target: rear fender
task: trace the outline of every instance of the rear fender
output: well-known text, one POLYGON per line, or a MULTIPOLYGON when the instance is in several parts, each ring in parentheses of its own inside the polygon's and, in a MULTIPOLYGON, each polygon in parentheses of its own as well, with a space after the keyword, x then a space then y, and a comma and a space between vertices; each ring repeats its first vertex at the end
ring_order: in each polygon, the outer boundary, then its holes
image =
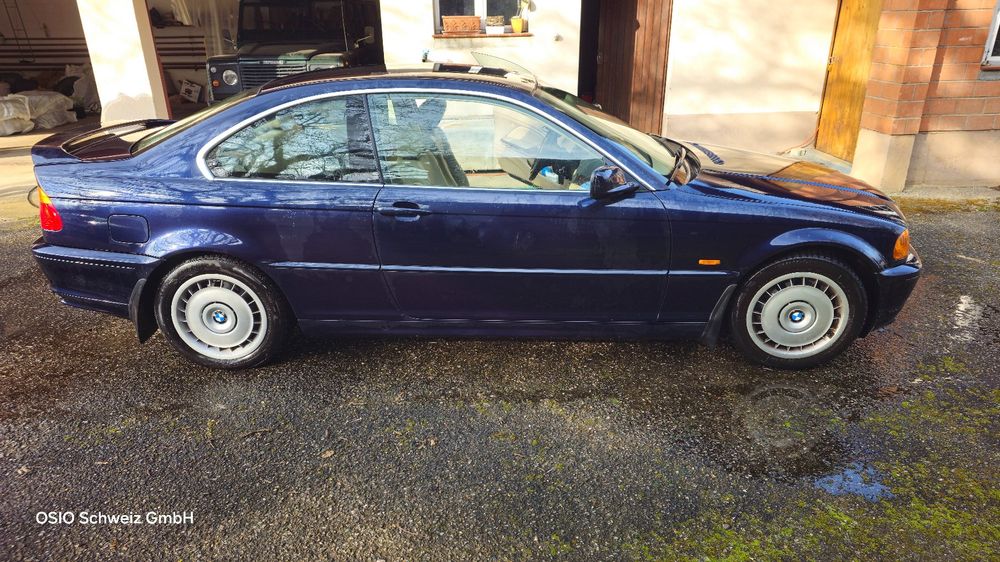
POLYGON ((197 228, 174 230, 160 234, 149 240, 143 248, 144 254, 167 260, 178 254, 195 250, 199 253, 228 255, 251 263, 255 261, 251 256, 245 255, 249 250, 249 245, 238 236, 221 230, 201 227, 197 228))
POLYGON ((154 314, 153 306, 156 290, 163 276, 178 264, 192 257, 208 254, 228 255, 234 257, 240 257, 238 248, 245 247, 241 240, 230 234, 214 230, 200 228, 171 231, 148 241, 142 248, 142 253, 159 259, 159 265, 146 277, 138 281, 133 289, 128 302, 128 314, 135 327, 137 336, 140 342, 148 340, 158 329, 154 314))
POLYGON ((129 300, 129 314, 135 325, 140 342, 149 338, 157 329, 153 310, 156 292, 164 276, 177 266, 187 260, 202 256, 222 256, 239 260, 272 282, 282 297, 286 298, 282 284, 266 270, 266 262, 262 262, 251 250, 255 245, 233 234, 224 231, 202 227, 169 231, 153 238, 142 247, 142 253, 157 258, 160 264, 137 284, 129 300))

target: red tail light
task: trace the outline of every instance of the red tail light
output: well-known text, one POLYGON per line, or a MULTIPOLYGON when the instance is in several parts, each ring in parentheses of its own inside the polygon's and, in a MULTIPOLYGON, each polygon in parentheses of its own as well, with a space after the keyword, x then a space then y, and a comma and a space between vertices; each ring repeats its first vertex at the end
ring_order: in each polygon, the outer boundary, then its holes
POLYGON ((60 215, 45 192, 39 186, 39 212, 41 228, 46 231, 57 232, 62 230, 63 223, 60 215))

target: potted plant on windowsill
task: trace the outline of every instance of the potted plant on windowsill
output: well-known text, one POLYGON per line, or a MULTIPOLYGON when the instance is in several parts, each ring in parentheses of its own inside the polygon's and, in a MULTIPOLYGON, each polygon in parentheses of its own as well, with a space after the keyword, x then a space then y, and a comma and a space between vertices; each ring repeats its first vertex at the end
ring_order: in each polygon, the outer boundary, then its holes
POLYGON ((527 31, 527 21, 524 17, 524 12, 530 7, 531 1, 529 0, 519 0, 519 8, 517 16, 511 18, 512 33, 523 33, 527 31))
POLYGON ((500 35, 505 33, 505 19, 503 15, 497 15, 493 16, 486 16, 486 35, 500 35))
POLYGON ((479 16, 442 16, 442 32, 445 34, 470 34, 481 33, 481 20, 479 16))

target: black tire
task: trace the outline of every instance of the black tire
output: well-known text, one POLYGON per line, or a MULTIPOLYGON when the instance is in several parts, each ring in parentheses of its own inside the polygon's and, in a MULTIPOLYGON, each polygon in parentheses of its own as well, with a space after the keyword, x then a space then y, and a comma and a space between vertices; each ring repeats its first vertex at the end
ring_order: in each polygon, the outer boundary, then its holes
POLYGON ((821 254, 808 253, 785 257, 765 266, 748 277, 739 289, 730 311, 730 333, 735 344, 746 357, 754 362, 768 367, 797 370, 813 367, 829 361, 845 350, 858 336, 864 324, 868 308, 868 298, 863 284, 851 267, 835 258, 821 254), (803 299, 795 298, 793 293, 780 293, 793 288, 801 294, 809 289, 809 282, 817 282, 815 289, 833 294, 829 298, 832 312, 830 329, 823 333, 823 321, 814 320, 823 317, 821 296, 817 298, 810 293, 803 299), (801 328, 802 337, 808 339, 812 333, 819 333, 817 342, 799 347, 788 345, 784 346, 769 337, 774 336, 778 339, 799 337, 793 330, 784 328, 794 322, 802 322, 811 329, 801 328), (808 312, 804 315, 798 304, 805 301, 808 312), (766 331, 763 323, 766 315, 770 328, 766 331), (816 298, 817 307, 811 307, 808 301, 816 298), (847 298, 846 314, 841 300, 847 298), (755 314, 747 320, 753 305, 755 314), (773 304, 769 304, 772 297, 779 297, 773 304), (798 288, 794 288, 796 282, 802 283, 798 288), (842 313, 838 320, 838 309, 842 313))
POLYGON ((262 365, 276 356, 295 322, 287 303, 272 282, 252 267, 240 261, 220 256, 204 256, 185 261, 166 274, 157 288, 154 301, 155 318, 160 329, 173 347, 192 362, 209 367, 227 369, 243 369, 262 365), (224 319, 226 332, 205 332, 219 327, 220 317, 224 319), (245 340, 238 337, 245 330, 251 330, 245 340), (174 299, 182 288, 185 294, 174 299), (214 339, 230 338, 225 343, 214 339), (199 310, 188 310, 189 305, 199 310), (199 333, 209 336, 201 339, 199 333))

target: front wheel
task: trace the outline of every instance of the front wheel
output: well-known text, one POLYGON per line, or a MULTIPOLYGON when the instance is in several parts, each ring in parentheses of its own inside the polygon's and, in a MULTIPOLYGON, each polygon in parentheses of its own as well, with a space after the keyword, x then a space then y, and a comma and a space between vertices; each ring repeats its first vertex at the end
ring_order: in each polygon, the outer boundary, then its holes
POLYGON ((273 357, 282 344, 291 321, 287 306, 272 284, 257 271, 238 261, 220 257, 201 257, 182 263, 165 276, 158 288, 154 305, 158 325, 172 345, 190 360, 209 367, 233 369, 246 368, 261 365, 273 357))
POLYGON ((731 312, 730 327, 736 344, 749 359, 766 366, 787 369, 804 369, 826 362, 840 353, 856 339, 862 328, 867 309, 867 297, 861 281, 850 267, 836 259, 821 255, 798 255, 781 259, 757 271, 743 284, 731 312))

